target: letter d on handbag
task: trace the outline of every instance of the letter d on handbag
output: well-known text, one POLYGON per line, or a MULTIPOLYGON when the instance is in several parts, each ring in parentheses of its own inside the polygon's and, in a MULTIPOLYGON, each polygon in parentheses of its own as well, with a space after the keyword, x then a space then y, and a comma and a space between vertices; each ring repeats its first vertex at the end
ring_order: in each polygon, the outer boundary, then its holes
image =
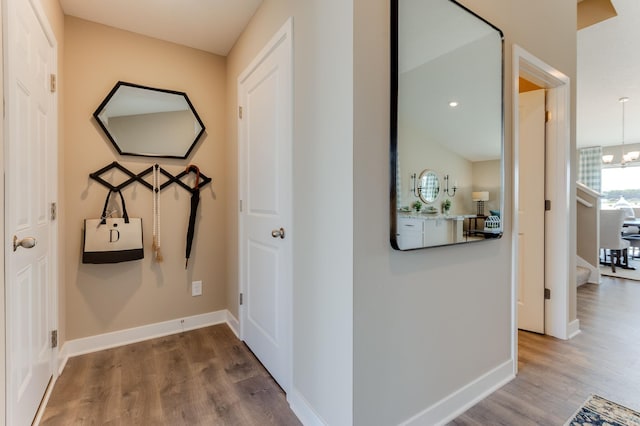
POLYGON ((144 255, 142 232, 142 218, 129 218, 121 191, 117 191, 121 198, 123 214, 123 218, 107 218, 106 212, 110 196, 114 192, 110 190, 100 219, 84 219, 84 230, 83 263, 101 264, 106 263, 115 263, 143 259, 144 255))

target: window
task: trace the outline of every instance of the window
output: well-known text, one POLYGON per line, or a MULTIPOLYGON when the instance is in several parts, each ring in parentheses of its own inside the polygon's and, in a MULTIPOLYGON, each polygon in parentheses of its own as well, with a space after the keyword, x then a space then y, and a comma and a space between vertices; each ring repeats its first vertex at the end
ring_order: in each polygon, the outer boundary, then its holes
POLYGON ((635 207, 640 207, 640 166, 629 165, 624 167, 610 167, 602 168, 602 181, 601 192, 603 196, 601 200, 601 207, 606 208, 613 208, 613 206, 622 196, 635 207))

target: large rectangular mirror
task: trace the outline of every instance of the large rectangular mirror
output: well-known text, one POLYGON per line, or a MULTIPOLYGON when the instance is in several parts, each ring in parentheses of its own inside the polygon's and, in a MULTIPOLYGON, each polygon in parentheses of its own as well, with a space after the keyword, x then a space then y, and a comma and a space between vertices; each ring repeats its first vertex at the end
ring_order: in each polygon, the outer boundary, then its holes
POLYGON ((391 198, 391 244, 394 249, 404 250, 490 240, 501 237, 503 228, 504 178, 503 143, 503 35, 501 31, 454 0, 391 0, 391 23, 392 32, 391 49, 391 198))

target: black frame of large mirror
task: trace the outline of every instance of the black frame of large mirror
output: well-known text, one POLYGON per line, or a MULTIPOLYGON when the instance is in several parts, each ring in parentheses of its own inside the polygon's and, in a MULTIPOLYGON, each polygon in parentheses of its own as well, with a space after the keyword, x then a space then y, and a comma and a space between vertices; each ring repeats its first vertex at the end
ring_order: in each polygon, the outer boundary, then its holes
POLYGON ((123 155, 162 158, 169 158, 186 159, 191 153, 204 133, 206 129, 204 124, 190 100, 187 94, 184 92, 166 89, 156 88, 138 84, 121 81, 118 81, 92 115, 116 150, 119 154, 123 155), (127 87, 180 96, 184 98, 194 118, 200 127, 200 131, 196 134, 183 155, 160 154, 156 154, 148 152, 132 152, 121 147, 100 117, 100 116, 108 104, 113 98, 121 87, 127 87))
MULTIPOLYGON (((501 66, 500 85, 501 89, 500 98, 501 102, 500 119, 500 180, 499 207, 501 214, 500 232, 484 239, 479 239, 441 244, 428 245, 412 248, 400 248, 398 244, 398 222, 399 216, 397 187, 399 154, 398 153, 398 115, 399 109, 398 105, 399 91, 399 3, 403 0, 390 0, 390 18, 391 40, 390 51, 391 55, 390 62, 391 66, 390 75, 391 79, 390 90, 390 184, 389 192, 390 196, 389 210, 390 218, 390 243, 393 249, 405 251, 417 249, 462 244, 481 241, 494 240, 502 237, 504 227, 505 171, 504 144, 504 94, 505 90, 504 53, 504 34, 499 28, 455 0, 445 0, 457 6, 462 10, 488 25, 498 33, 501 43, 501 66)), ((449 175, 444 175, 444 179, 449 179, 449 175)), ((442 190, 451 190, 448 186, 442 190)), ((457 188, 453 187, 454 195, 457 188)), ((473 220, 473 216, 468 216, 473 220)))

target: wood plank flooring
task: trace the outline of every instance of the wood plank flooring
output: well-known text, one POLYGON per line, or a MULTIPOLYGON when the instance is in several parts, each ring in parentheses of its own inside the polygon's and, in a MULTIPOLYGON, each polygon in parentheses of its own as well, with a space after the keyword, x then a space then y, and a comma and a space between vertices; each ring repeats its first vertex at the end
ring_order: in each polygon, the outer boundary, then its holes
MULTIPOLYGON (((57 382, 44 414, 42 425, 300 425, 289 408, 282 391, 251 353, 225 324, 72 358, 57 382)), ((504 425, 515 426, 538 425, 562 425, 592 392, 635 409, 640 409, 640 282, 603 277, 602 285, 587 284, 578 288, 578 314, 582 333, 570 341, 524 332, 519 332, 519 374, 514 380, 448 424, 455 426, 504 425)))
POLYGON ((231 331, 225 324, 209 327, 76 357, 69 360, 63 373, 58 379, 44 413, 41 425, 277 425, 301 425, 290 409, 283 392, 251 352, 231 331))
POLYGON ((582 333, 568 342, 532 333, 519 331, 519 373, 515 379, 496 392, 474 406, 449 424, 454 426, 469 425, 518 425, 563 425, 585 400, 593 393, 640 411, 640 282, 604 277, 600 285, 586 284, 578 288, 578 316, 582 333))

